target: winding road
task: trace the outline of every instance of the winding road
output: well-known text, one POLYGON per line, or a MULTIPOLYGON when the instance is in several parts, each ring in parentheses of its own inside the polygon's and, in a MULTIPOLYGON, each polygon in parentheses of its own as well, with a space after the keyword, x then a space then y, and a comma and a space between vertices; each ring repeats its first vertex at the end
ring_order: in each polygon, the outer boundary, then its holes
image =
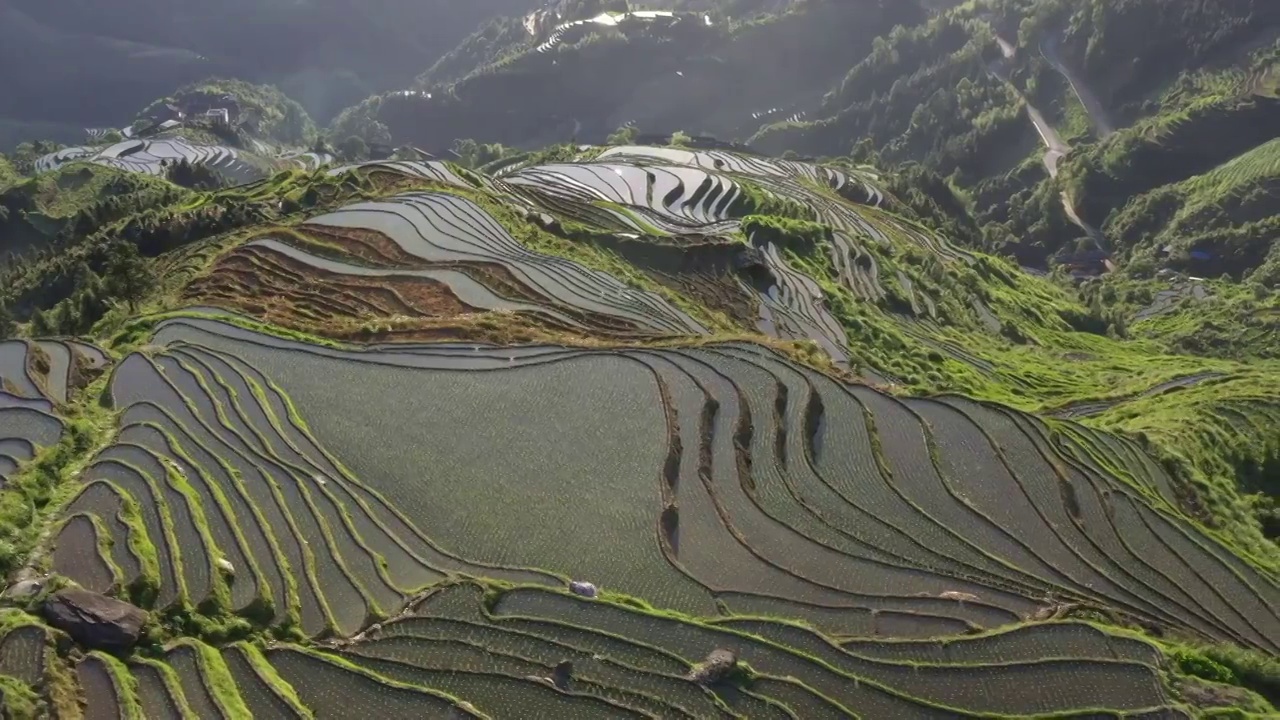
POLYGON ((1115 133, 1115 128, 1103 105, 1088 85, 1063 62, 1059 53, 1059 40, 1054 37, 1041 44, 1040 49, 1042 55, 1053 68, 1066 79, 1084 108, 1099 138, 1104 139, 1115 133))
MULTIPOLYGON (((1007 67, 1002 67, 992 71, 996 76, 1007 82, 1022 99, 1029 117, 1046 147, 1043 162, 1051 178, 1057 178, 1059 162, 1070 152, 1070 147, 1057 130, 1038 109, 1009 82, 1007 67)), ((1068 219, 1085 232, 1098 248, 1105 250, 1109 247, 1103 233, 1079 216, 1068 193, 1064 191, 1061 195, 1062 204, 1068 219)), ((1016 46, 997 34, 996 39, 1007 64, 1016 54, 1016 46)), ((1046 59, 1070 80, 1070 76, 1066 74, 1065 68, 1046 55, 1046 59)), ((1076 84, 1071 83, 1087 110, 1090 106, 1080 94, 1076 84)), ((1089 92, 1087 96, 1096 104, 1096 98, 1089 92)), ((1093 122, 1105 121, 1105 117, 1101 116, 1093 122)))

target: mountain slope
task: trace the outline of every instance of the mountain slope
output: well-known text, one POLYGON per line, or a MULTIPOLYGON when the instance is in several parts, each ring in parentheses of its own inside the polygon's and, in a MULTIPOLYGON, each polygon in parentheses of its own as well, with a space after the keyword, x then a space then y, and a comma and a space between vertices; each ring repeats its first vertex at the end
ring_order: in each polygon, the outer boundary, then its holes
POLYGON ((536 6, 535 0, 478 0, 466 3, 383 1, 358 5, 330 0, 282 3, 247 0, 214 4, 199 2, 156 3, 139 0, 109 6, 90 2, 38 2, 7 0, 0 4, 0 64, 15 71, 6 89, 0 117, 17 120, 58 122, 83 125, 124 124, 130 112, 177 86, 216 75, 281 85, 322 121, 369 94, 407 85, 415 74, 441 56, 482 22, 497 15, 518 14, 536 6), (86 94, 97 99, 90 111, 83 106, 86 94))
MULTIPOLYGON (((1280 313, 1274 219, 1276 58, 1273 9, 1255 0, 976 0, 969 2, 689 0, 646 11, 612 0, 564 0, 487 24, 433 66, 408 25, 378 30, 386 54, 364 58, 414 89, 374 97, 342 114, 321 140, 305 109, 277 89, 224 78, 168 89, 121 131, 93 131, 86 146, 26 143, 0 166, 0 705, 16 717, 884 718, 1271 717, 1280 704, 1280 313)), ((180 18, 203 17, 212 42, 241 5, 198 9, 179 2, 119 29, 117 13, 95 7, 62 23, 182 39, 180 18)), ((324 1, 253 8, 282 42, 350 14, 324 1)), ((359 23, 346 37, 262 66, 262 72, 363 45, 359 23)), ((29 7, 44 23, 62 9, 29 7)))
POLYGON ((789 11, 754 21, 728 23, 704 12, 652 16, 632 13, 604 23, 581 21, 572 26, 554 26, 540 42, 495 64, 478 68, 451 86, 386 96, 349 110, 333 124, 334 138, 355 134, 370 120, 386 125, 393 140, 435 149, 459 136, 532 148, 575 132, 582 138, 598 140, 629 121, 656 133, 681 129, 723 135, 741 134, 743 125, 760 126, 753 114, 815 103, 843 70, 865 54, 874 37, 901 23, 915 24, 926 14, 916 2, 896 3, 867 2, 837 3, 823 0, 796 4, 789 11), (515 92, 526 100, 517 119, 502 104, 515 92))
MULTIPOLYGON (((889 190, 888 175, 867 165, 822 166, 724 151, 617 146, 555 149, 488 175, 438 161, 389 160, 301 173, 151 205, 148 223, 129 216, 20 266, 3 284, 19 317, 94 326, 87 338, 4 343, 6 445, 20 450, 0 497, 8 569, 26 566, 153 612, 141 649, 123 660, 55 658, 16 676, 38 702, 57 707, 69 686, 93 708, 223 707, 235 712, 442 714, 485 717, 682 715, 1044 716, 1103 711, 1191 717, 1217 705, 1268 713, 1266 656, 1280 648, 1280 558, 1232 463, 1267 462, 1280 393, 1276 360, 1241 362, 1166 354, 1159 341, 1117 340, 1064 288, 995 257, 954 246, 889 190), (53 278, 74 268, 99 291, 106 313, 73 319, 79 300, 46 318, 53 278), (196 220, 252 207, 216 226, 196 220)), ((20 611, 9 633, 58 635, 20 611)))
POLYGON ((1096 249, 1142 267, 1163 266, 1201 276, 1246 276, 1267 261, 1271 244, 1268 142, 1275 139, 1279 18, 1272 4, 1250 0, 1213 0, 1188 4, 1156 0, 1072 3, 1059 0, 987 0, 958 6, 821 2, 814 0, 750 21, 726 21, 717 12, 653 19, 629 16, 619 25, 576 21, 520 34, 515 19, 493 24, 419 79, 418 90, 375 98, 345 112, 330 130, 336 140, 355 134, 390 144, 409 142, 441 153, 459 136, 529 148, 569 136, 598 142, 624 124, 658 137, 679 130, 745 142, 763 152, 915 164, 946 181, 930 193, 939 204, 960 203, 982 231, 972 242, 1015 255, 1025 266, 1074 261, 1078 250, 1096 249), (1167 231, 1135 220, 1177 215, 1185 218, 1167 231), (524 97, 524 111, 515 115, 502 106, 513 95, 524 97), (1179 182, 1220 194, 1193 200, 1179 182), (1227 208, 1215 215, 1194 210, 1220 204, 1227 208))

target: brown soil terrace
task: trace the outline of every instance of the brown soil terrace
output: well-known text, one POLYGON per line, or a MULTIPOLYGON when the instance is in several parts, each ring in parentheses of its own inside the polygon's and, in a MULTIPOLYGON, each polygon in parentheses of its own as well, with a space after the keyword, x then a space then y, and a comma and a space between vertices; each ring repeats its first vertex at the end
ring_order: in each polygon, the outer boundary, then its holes
POLYGON ((325 243, 340 245, 345 253, 353 258, 361 260, 365 264, 381 268, 408 268, 419 269, 428 267, 429 263, 404 251, 399 245, 381 233, 360 228, 337 228, 320 225, 305 224, 298 227, 296 233, 289 233, 292 237, 275 234, 276 239, 288 242, 292 240, 306 241, 308 236, 325 243))
MULTIPOLYGON (((460 302, 448 287, 428 278, 406 277, 365 278, 323 271, 262 248, 241 246, 220 257, 205 275, 189 284, 183 294, 185 300, 222 306, 260 317, 269 310, 284 317, 286 308, 304 312, 320 321, 367 319, 446 318, 483 312, 460 302)), ((548 299, 534 294, 502 265, 488 263, 429 263, 405 253, 393 241, 378 232, 307 225, 295 230, 278 230, 266 235, 326 257, 354 261, 387 269, 448 269, 463 272, 502 298, 551 307, 586 326, 591 333, 624 339, 641 335, 635 325, 624 320, 548 303, 548 299)), ((705 278, 701 284, 692 278, 656 275, 655 279, 681 291, 688 292, 749 328, 755 311, 747 298, 724 278, 705 278)), ((551 318, 530 316, 529 322, 559 333, 577 335, 581 330, 551 318)))

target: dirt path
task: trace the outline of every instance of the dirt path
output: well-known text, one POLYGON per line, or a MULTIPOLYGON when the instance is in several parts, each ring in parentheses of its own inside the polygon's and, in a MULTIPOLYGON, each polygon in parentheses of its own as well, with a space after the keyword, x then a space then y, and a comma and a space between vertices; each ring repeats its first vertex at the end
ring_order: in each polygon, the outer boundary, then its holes
POLYGON ((1029 116, 1047 149, 1043 160, 1050 177, 1056 177, 1058 173, 1058 164, 1070 149, 1061 136, 1037 108, 1029 103, 1023 98, 1029 116))
POLYGON ((1058 50, 1058 39, 1052 38, 1040 45, 1041 54, 1057 72, 1066 78, 1072 89, 1083 106, 1100 139, 1105 139, 1115 133, 1115 127, 1103 105, 1085 81, 1073 72, 1062 60, 1058 50))
MULTIPOLYGON (((1046 147, 1043 162, 1051 178, 1057 178, 1059 164, 1070 150, 1070 146, 1052 124, 1047 119, 1021 92, 1014 88, 1022 99, 1030 119, 1046 147)), ((1086 222, 1079 216, 1069 195, 1065 191, 1060 195, 1065 213, 1070 221, 1086 233, 1098 248, 1106 250, 1108 246, 1104 235, 1097 228, 1086 222)), ((1006 60, 1013 58, 1017 49, 1009 42, 997 34, 996 39, 1006 60)), ((997 72, 997 75, 1008 82, 1008 76, 997 72)))

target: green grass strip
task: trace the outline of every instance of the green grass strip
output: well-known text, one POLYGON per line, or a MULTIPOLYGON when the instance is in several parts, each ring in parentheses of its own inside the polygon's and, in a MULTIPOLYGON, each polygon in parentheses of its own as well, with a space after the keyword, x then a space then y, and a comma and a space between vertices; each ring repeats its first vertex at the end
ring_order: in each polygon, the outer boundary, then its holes
POLYGON ((93 651, 88 656, 89 660, 95 660, 101 663, 114 687, 121 720, 146 720, 137 695, 137 681, 124 663, 115 657, 99 651, 93 651))
POLYGON ((243 718, 248 719, 252 716, 239 694, 234 679, 217 650, 199 641, 186 639, 178 641, 177 645, 187 645, 196 651, 197 662, 202 678, 219 708, 227 718, 238 719, 243 718))
POLYGON ((250 643, 242 642, 231 646, 231 650, 239 652, 262 680, 278 697, 289 705, 300 716, 304 718, 314 718, 312 710, 303 704, 293 687, 281 678, 274 667, 270 664, 257 646, 250 643))

